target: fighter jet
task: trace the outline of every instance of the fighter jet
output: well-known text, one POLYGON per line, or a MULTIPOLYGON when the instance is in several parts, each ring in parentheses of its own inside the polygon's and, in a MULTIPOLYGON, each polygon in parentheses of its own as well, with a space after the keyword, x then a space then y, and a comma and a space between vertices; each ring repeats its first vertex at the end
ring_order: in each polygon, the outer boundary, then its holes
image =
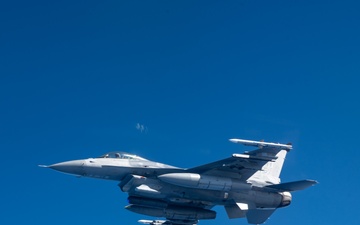
POLYGON ((260 224, 265 222, 276 209, 290 205, 292 198, 291 192, 298 191, 317 184, 315 180, 302 180, 284 183, 280 183, 280 175, 286 155, 292 148, 292 144, 285 144, 237 139, 230 139, 231 142, 257 147, 257 149, 240 154, 233 154, 228 158, 192 168, 184 169, 148 160, 139 156, 123 152, 110 152, 97 158, 93 158, 63 162, 47 166, 43 166, 65 173, 80 176, 118 181, 121 191, 128 193, 129 204, 125 208, 130 211, 141 214, 166 219, 164 220, 138 220, 139 223, 154 225, 196 225, 200 220, 215 219, 216 213, 212 208, 217 205, 224 206, 226 213, 230 219, 247 217, 248 224, 260 224))

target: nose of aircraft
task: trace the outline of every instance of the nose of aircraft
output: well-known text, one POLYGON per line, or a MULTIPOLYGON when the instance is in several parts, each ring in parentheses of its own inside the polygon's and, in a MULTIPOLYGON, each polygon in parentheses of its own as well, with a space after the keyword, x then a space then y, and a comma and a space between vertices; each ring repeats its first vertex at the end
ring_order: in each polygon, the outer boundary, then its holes
POLYGON ((85 160, 71 160, 73 161, 68 161, 54 164, 49 166, 48 167, 55 170, 66 173, 78 175, 83 175, 84 173, 84 169, 83 167, 85 163, 85 160))

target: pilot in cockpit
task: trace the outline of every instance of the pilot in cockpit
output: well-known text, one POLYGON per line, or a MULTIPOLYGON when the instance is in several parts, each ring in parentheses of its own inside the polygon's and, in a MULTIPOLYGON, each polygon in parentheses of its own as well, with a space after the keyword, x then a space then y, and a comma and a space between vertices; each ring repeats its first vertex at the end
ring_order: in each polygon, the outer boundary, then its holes
POLYGON ((120 153, 115 153, 115 158, 120 158, 121 157, 120 153))

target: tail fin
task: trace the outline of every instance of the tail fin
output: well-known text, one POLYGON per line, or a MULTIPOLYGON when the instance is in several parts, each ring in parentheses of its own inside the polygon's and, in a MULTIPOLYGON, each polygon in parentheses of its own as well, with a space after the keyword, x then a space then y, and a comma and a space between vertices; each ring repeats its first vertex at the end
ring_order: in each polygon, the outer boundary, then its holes
POLYGON ((264 165, 263 169, 265 173, 267 173, 269 177, 270 176, 275 178, 279 178, 281 173, 282 168, 286 157, 287 151, 285 150, 281 150, 274 156, 278 158, 277 159, 273 161, 271 161, 264 165))
POLYGON ((260 141, 256 141, 240 139, 230 139, 231 143, 232 142, 249 146, 257 146, 259 149, 245 153, 249 155, 260 158, 271 159, 265 161, 260 170, 257 171, 253 174, 247 179, 250 183, 260 186, 265 186, 273 184, 280 184, 280 175, 285 159, 287 152, 292 149, 292 143, 284 144, 260 141))
POLYGON ((280 176, 281 172, 288 150, 286 149, 277 148, 273 147, 267 147, 260 149, 248 153, 251 155, 260 156, 273 157, 274 159, 270 161, 269 161, 263 165, 262 169, 254 173, 248 180, 253 182, 254 183, 258 183, 262 186, 264 185, 275 184, 279 184, 280 182, 280 176))

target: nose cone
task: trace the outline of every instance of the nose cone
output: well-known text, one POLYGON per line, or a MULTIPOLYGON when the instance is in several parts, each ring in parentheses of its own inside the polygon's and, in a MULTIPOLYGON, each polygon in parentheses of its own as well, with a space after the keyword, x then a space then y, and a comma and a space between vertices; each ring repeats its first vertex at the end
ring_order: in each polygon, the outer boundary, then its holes
POLYGON ((85 163, 85 160, 72 160, 74 161, 69 161, 58 163, 48 166, 50 168, 61 172, 66 173, 77 175, 83 175, 84 173, 84 169, 83 167, 85 163))

